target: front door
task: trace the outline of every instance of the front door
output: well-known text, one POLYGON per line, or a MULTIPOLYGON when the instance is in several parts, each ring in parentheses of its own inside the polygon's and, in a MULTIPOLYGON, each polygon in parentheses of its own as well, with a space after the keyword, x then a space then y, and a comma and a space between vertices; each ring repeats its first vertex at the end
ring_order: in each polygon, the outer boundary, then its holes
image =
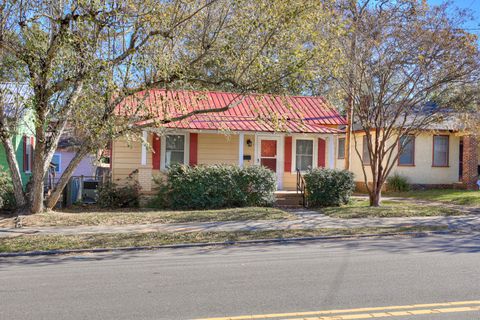
POLYGON ((277 188, 280 189, 282 188, 283 171, 283 146, 282 142, 281 137, 275 136, 271 136, 267 137, 263 136, 258 136, 257 153, 257 164, 268 168, 276 173, 277 179, 277 188))
POLYGON ((277 140, 273 140, 261 139, 260 146, 260 164, 268 168, 274 172, 277 172, 277 151, 278 149, 277 140))

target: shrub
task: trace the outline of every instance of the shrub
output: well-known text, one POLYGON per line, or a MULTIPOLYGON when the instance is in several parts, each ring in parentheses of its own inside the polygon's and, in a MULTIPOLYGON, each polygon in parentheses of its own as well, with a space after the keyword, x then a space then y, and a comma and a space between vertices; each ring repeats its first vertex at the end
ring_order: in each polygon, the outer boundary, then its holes
POLYGON ((167 179, 164 187, 160 186, 160 190, 157 201, 176 209, 205 209, 231 207, 256 206, 271 206, 274 202, 274 192, 276 188, 276 181, 275 174, 271 171, 263 167, 254 166, 243 168, 237 166, 223 165, 201 166, 192 167, 181 165, 175 165, 170 168, 167 173, 167 179))
POLYGON ((330 206, 337 206, 348 203, 351 196, 355 188, 353 173, 344 170, 344 171, 329 169, 315 169, 304 175, 306 185, 307 193, 306 193, 308 205, 313 207, 330 206))
POLYGON ((13 192, 13 187, 10 176, 7 172, 3 171, 3 167, 0 166, 0 209, 14 209, 15 207, 15 200, 13 192))
POLYGON ((125 185, 120 186, 112 182, 108 182, 98 187, 98 198, 97 203, 100 207, 109 208, 119 208, 138 207, 139 205, 140 192, 141 188, 137 181, 130 176, 129 176, 125 185))
POLYGON ((387 178, 387 187, 389 191, 402 192, 406 192, 410 190, 410 184, 408 178, 401 175, 397 173, 395 173, 395 174, 387 178))

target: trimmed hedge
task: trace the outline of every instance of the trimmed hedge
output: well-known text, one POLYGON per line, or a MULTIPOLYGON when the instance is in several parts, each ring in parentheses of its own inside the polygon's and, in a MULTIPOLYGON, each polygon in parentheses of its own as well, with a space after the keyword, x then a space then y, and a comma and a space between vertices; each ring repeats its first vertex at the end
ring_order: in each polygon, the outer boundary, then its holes
POLYGON ((0 166, 0 209, 5 209, 9 210, 15 208, 15 200, 13 192, 13 187, 9 173, 5 172, 3 168, 3 167, 0 166))
POLYGON ((182 165, 174 165, 167 171, 167 178, 163 186, 157 181, 160 185, 158 197, 153 202, 157 206, 170 207, 176 209, 209 209, 231 207, 258 206, 271 206, 274 202, 274 192, 276 188, 276 178, 273 172, 263 167, 253 166, 242 168, 237 166, 225 165, 197 166, 193 167, 182 165))
POLYGON ((304 175, 307 191, 306 195, 307 197, 308 205, 314 207, 339 206, 348 203, 351 195, 352 195, 355 188, 354 178, 353 173, 343 170, 344 171, 329 169, 314 169, 304 175))

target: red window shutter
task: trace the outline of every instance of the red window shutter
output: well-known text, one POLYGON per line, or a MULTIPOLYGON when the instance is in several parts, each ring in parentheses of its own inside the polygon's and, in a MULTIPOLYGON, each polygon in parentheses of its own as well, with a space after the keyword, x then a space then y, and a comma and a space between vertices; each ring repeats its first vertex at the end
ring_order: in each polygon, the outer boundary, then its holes
POLYGON ((289 172, 291 171, 292 163, 292 137, 285 137, 284 146, 284 172, 289 172))
POLYGON ((189 156, 190 160, 189 161, 189 165, 192 166, 196 166, 198 163, 198 134, 196 133, 190 133, 190 137, 189 156))
POLYGON ((153 135, 152 148, 152 154, 153 170, 160 170, 161 152, 161 141, 160 137, 156 134, 153 135))
POLYGON ((326 153, 326 144, 325 140, 319 138, 318 141, 318 167, 325 167, 326 153))
POLYGON ((27 137, 25 136, 23 136, 23 171, 26 172, 28 168, 27 163, 28 162, 27 159, 27 137))

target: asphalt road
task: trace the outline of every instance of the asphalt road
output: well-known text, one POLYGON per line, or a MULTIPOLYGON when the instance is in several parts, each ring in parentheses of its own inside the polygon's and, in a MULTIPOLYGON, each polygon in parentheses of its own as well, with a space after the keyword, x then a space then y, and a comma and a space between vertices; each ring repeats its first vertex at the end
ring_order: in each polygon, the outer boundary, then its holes
POLYGON ((480 319, 480 235, 464 236, 444 236, 420 238, 405 238, 327 242, 314 242, 284 245, 262 245, 243 247, 188 249, 173 249, 150 252, 120 253, 57 257, 9 258, 0 260, 0 319, 184 319, 277 313, 280 319, 294 319, 319 316, 304 312, 345 309, 368 308, 344 312, 354 317, 375 312, 382 313, 385 319, 480 319), (449 313, 407 316, 386 314, 392 306, 400 306, 400 310, 416 310, 427 313, 435 309, 451 310, 449 313), (457 307, 449 308, 445 305, 402 307, 406 305, 440 303, 461 302, 457 307), (473 305, 462 301, 477 301, 473 306, 478 311, 468 311, 473 305), (298 317, 287 314, 293 312, 302 312, 298 317))

